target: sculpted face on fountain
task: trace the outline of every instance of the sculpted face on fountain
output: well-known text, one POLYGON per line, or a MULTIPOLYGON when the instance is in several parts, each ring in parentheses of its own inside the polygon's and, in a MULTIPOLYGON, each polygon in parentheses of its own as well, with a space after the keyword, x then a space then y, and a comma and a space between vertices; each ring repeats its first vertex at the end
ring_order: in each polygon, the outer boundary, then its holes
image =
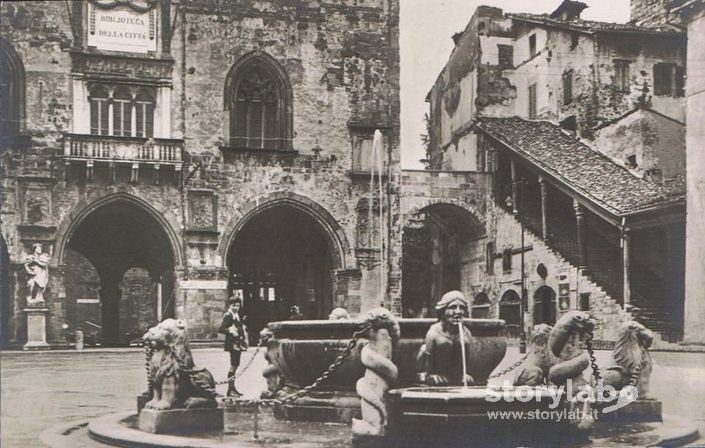
POLYGON ((469 329, 463 325, 462 336, 459 329, 463 321, 468 315, 468 302, 460 291, 450 291, 444 295, 435 307, 439 321, 431 326, 426 335, 425 342, 418 355, 419 377, 421 381, 434 386, 457 386, 463 384, 463 375, 468 384, 474 384, 473 378, 463 370, 461 351, 464 347, 467 365, 472 363, 469 347, 473 337, 469 329))

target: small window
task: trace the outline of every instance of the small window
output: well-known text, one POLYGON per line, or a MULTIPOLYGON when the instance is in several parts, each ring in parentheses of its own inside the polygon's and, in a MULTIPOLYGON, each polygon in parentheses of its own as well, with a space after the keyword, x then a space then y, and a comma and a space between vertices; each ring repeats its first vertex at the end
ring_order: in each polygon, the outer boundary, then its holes
POLYGON ((491 275, 494 274, 494 269, 495 247, 495 242, 488 242, 486 246, 486 273, 491 275))
POLYGON ((509 68, 513 66, 513 45, 507 45, 497 44, 498 52, 498 63, 500 68, 509 68))
POLYGON ((571 103, 573 99, 573 70, 568 70, 563 75, 563 102, 565 106, 571 103))
POLYGON ((571 42, 570 49, 573 50, 578 47, 579 41, 579 35, 577 32, 573 32, 572 34, 571 32, 571 42))
POLYGON ((680 97, 684 96, 684 83, 685 85, 684 69, 671 63, 656 63, 653 68, 654 84, 654 94, 658 96, 673 96, 680 97))
POLYGON ((533 34, 529 36, 529 53, 530 57, 534 57, 536 54, 536 36, 537 35, 533 34))
POLYGON ((638 167, 637 160, 637 156, 635 155, 631 155, 627 157, 627 164, 626 162, 627 167, 631 168, 633 169, 638 167))
POLYGON ((614 60, 615 80, 615 86, 618 91, 626 92, 630 92, 630 61, 626 60, 614 60))
POLYGON ((89 96, 91 127, 91 134, 96 135, 109 135, 109 126, 108 122, 109 116, 109 90, 104 86, 98 85, 91 88, 89 96))
POLYGON ((536 83, 532 83, 534 84, 529 85, 528 92, 528 115, 530 119, 535 119, 537 116, 537 87, 536 83))
POLYGON ((511 272, 512 270, 512 249, 511 247, 503 250, 502 257, 503 271, 506 272, 511 272))

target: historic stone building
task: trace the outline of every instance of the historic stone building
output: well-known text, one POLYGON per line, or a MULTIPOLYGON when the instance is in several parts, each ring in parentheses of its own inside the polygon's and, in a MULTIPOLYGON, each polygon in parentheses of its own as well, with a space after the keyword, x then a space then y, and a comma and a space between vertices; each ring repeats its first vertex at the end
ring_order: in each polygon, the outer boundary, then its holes
POLYGON ((48 342, 60 343, 78 329, 107 343, 129 343, 162 316, 186 318, 194 339, 214 339, 228 294, 241 295, 253 337, 267 321, 285 318, 295 303, 308 318, 325 318, 335 306, 345 306, 353 315, 382 303, 400 313, 399 231, 399 103, 398 0, 279 1, 141 0, 91 0, 59 2, 3 2, 1 11, 2 149, 2 342, 20 344, 27 340, 27 275, 25 263, 37 242, 50 258, 45 304, 29 312, 45 317, 48 342))
MULTIPOLYGON (((685 119, 684 102, 687 37, 683 29, 668 19, 672 13, 646 0, 632 0, 635 23, 621 24, 583 20, 579 15, 588 6, 578 1, 565 0, 550 14, 506 13, 497 8, 479 7, 464 31, 455 35, 455 48, 427 97, 430 107, 430 142, 428 157, 432 169, 492 174, 493 184, 483 220, 485 228, 474 239, 472 255, 446 266, 444 279, 463 272, 456 284, 474 297, 476 314, 505 318, 518 334, 538 323, 553 323, 559 314, 570 309, 588 310, 601 321, 595 337, 611 340, 628 304, 642 309, 640 318, 669 341, 682 340, 684 328, 685 216, 685 119)), ((443 232, 429 232, 432 245, 444 246, 443 232)))

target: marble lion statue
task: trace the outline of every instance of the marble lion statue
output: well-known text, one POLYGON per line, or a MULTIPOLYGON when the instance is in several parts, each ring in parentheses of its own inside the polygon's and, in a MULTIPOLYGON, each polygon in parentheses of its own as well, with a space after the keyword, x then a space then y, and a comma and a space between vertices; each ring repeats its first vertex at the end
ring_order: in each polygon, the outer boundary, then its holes
POLYGON ((149 373, 153 391, 153 399, 147 403, 144 408, 159 410, 187 408, 213 408, 217 407, 214 377, 207 369, 196 369, 188 343, 185 323, 181 320, 167 319, 150 329, 143 337, 144 344, 152 349, 151 358, 149 362, 149 373))
POLYGON ((616 343, 609 363, 603 374, 604 386, 610 385, 619 391, 630 384, 633 377, 636 381, 635 385, 640 399, 647 398, 652 367, 652 360, 648 350, 653 341, 654 334, 641 324, 631 319, 620 326, 616 343))
POLYGON ((546 324, 539 324, 534 327, 529 343, 530 354, 529 355, 514 379, 514 386, 529 386, 533 387, 547 384, 547 379, 550 368, 557 363, 557 359, 551 352, 548 346, 549 336, 553 328, 546 324))

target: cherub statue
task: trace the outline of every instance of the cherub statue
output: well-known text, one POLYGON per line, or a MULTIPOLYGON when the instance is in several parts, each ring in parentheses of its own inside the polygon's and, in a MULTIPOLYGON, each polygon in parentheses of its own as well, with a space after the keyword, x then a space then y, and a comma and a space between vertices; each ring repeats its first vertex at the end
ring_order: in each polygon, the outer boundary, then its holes
POLYGON ((461 291, 448 291, 435 306, 438 321, 429 328, 417 359, 419 370, 419 379, 429 385, 438 386, 473 384, 475 380, 467 372, 470 361, 470 347, 473 337, 469 329, 462 324, 464 318, 468 316, 469 305, 461 291), (461 336, 464 342, 466 365, 466 370, 463 372, 463 365, 461 347, 461 336), (462 325, 462 336, 459 330, 462 325))
POLYGON ((43 305, 45 301, 44 293, 48 284, 49 276, 48 269, 50 258, 48 253, 42 253, 43 247, 41 243, 36 243, 32 245, 33 253, 26 258, 24 265, 25 271, 31 276, 27 283, 29 289, 29 293, 27 300, 27 305, 43 305))

